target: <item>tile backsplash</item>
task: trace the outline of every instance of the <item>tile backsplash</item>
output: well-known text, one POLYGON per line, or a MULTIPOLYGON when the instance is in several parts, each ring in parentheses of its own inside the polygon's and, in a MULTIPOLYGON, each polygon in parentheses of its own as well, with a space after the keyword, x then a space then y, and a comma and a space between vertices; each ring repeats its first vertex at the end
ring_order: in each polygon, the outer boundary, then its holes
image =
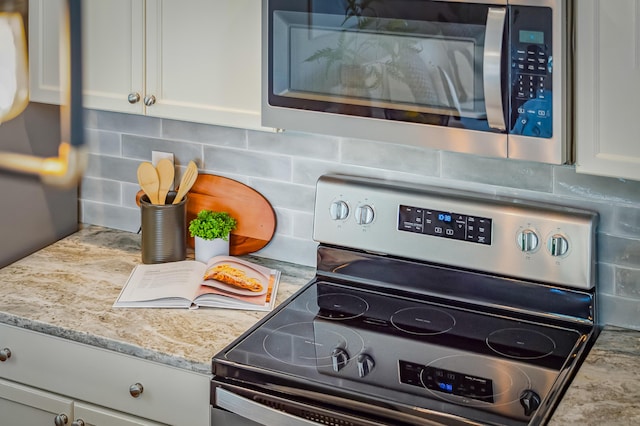
POLYGON ((312 222, 316 179, 323 173, 336 172, 473 190, 484 193, 513 196, 594 210, 600 213, 598 236, 598 287, 601 322, 640 330, 640 182, 578 174, 573 166, 561 166, 488 158, 382 143, 291 132, 269 133, 123 114, 89 110, 87 114, 87 134, 90 152, 88 169, 80 189, 80 217, 82 222, 137 232, 140 225, 140 212, 135 202, 135 195, 139 189, 136 176, 137 165, 142 161, 151 161, 151 151, 173 152, 179 167, 178 180, 188 161, 195 160, 201 172, 229 177, 253 187, 270 201, 277 213, 277 230, 273 241, 257 254, 265 257, 314 266, 316 245, 312 238, 312 222))

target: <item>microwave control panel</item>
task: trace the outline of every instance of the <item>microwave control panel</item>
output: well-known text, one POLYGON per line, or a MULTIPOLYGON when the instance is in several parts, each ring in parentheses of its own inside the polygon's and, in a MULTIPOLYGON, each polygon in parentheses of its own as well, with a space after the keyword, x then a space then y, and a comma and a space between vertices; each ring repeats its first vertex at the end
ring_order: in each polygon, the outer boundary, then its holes
POLYGON ((553 122, 552 97, 553 93, 552 76, 553 66, 552 37, 552 12, 551 8, 523 6, 511 6, 510 11, 510 32, 509 36, 511 49, 511 129, 510 133, 541 138, 551 138, 553 134, 553 122))

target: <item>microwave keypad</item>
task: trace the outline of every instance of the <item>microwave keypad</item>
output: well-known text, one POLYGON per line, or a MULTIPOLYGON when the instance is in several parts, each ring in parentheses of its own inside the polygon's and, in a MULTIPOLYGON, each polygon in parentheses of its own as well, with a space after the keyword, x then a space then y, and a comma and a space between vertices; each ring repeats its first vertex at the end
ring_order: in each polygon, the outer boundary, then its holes
POLYGON ((522 100, 534 99, 535 98, 544 99, 546 95, 545 85, 548 73, 547 62, 547 56, 543 50, 532 48, 534 49, 518 49, 516 52, 516 58, 514 62, 514 67, 516 70, 516 90, 515 94, 517 99, 522 100))

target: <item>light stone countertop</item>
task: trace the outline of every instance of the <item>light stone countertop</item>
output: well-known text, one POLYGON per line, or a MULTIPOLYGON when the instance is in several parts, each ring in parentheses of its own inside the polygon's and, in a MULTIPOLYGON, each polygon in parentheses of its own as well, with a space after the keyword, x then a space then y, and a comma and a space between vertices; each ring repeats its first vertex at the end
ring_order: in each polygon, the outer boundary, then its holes
POLYGON ((601 333, 555 412, 549 425, 554 426, 635 426, 640 425, 640 331, 607 326, 601 333))
MULTIPOLYGON (((0 322, 210 375, 212 357, 266 314, 261 312, 203 308, 197 310, 179 309, 113 309, 112 305, 134 266, 140 263, 140 235, 96 226, 85 226, 78 232, 0 270, 0 322)), ((551 426, 640 425, 640 332, 608 326, 603 330, 551 420, 551 426)), ((277 299, 279 304, 312 278, 315 272, 314 268, 250 256, 251 260, 282 271, 281 281, 277 299)))
MULTIPOLYGON (((139 357, 210 375, 212 357, 264 316, 267 312, 204 308, 195 310, 183 309, 139 309, 111 308, 134 267, 141 262, 140 249, 140 235, 96 226, 84 226, 80 231, 12 264, 0 269, 0 322, 139 357)), ((311 279, 315 273, 315 268, 301 266, 252 256, 248 259, 280 270, 282 274, 277 299, 278 305, 311 279)))

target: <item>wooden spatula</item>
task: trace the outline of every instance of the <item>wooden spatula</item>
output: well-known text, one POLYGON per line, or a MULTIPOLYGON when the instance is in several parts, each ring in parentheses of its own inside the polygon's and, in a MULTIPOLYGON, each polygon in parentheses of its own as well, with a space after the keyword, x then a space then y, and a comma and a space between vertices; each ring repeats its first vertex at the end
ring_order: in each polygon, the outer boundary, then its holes
POLYGON ((156 168, 149 162, 144 162, 139 165, 137 172, 137 175, 139 183, 144 192, 148 195, 149 199, 152 204, 158 204, 158 200, 159 178, 156 168))
POLYGON ((175 171, 172 161, 168 159, 164 158, 159 160, 156 167, 159 178, 158 200, 158 204, 165 204, 167 194, 173 184, 175 171))
POLYGON ((182 199, 191 188, 193 185, 198 175, 198 170, 194 161, 190 161, 184 174, 182 177, 180 184, 178 188, 178 192, 172 204, 176 204, 180 203, 182 199))

